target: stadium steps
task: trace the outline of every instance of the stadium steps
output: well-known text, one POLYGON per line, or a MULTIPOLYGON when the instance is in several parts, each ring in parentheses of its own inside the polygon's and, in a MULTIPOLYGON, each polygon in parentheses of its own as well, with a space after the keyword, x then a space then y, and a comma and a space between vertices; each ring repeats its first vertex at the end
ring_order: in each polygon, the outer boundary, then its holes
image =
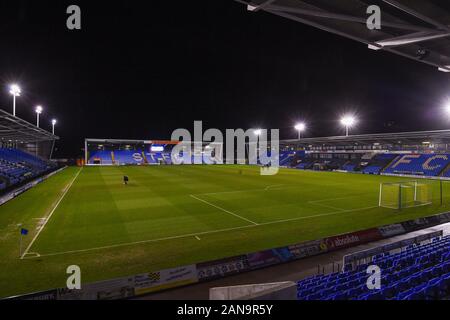
POLYGON ((442 171, 438 176, 443 177, 450 177, 450 162, 442 171))
POLYGON ((380 173, 382 173, 388 168, 399 160, 401 159, 402 155, 399 155, 397 156, 390 162, 380 170, 380 173))
POLYGON ((286 155, 288 156, 280 161, 280 166, 284 166, 288 164, 289 163, 291 163, 294 156, 294 154, 288 154, 290 155, 286 155))
POLYGON ((145 165, 146 164, 148 164, 148 161, 146 155, 144 151, 141 152, 145 165))

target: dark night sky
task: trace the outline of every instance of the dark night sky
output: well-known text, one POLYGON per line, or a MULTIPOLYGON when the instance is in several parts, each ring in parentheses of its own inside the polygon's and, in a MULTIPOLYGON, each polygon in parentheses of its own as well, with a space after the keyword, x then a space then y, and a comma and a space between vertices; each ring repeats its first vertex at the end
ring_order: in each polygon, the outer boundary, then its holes
POLYGON ((249 13, 243 5, 230 0, 162 1, 84 1, 46 0, 34 1, 17 0, 0 2, 0 84, 3 88, 0 94, 0 106, 9 111, 12 103, 6 86, 13 81, 21 84, 24 93, 18 102, 18 115, 31 122, 35 122, 34 105, 41 104, 46 108, 41 120, 47 125, 54 115, 60 122, 56 132, 63 139, 58 144, 58 157, 80 155, 84 138, 166 139, 175 128, 191 128, 194 120, 204 120, 204 127, 221 129, 259 127, 280 128, 282 138, 292 138, 296 136, 291 127, 298 119, 305 119, 309 124, 308 136, 317 136, 341 134, 336 119, 346 110, 357 112, 361 122, 355 133, 387 132, 412 130, 441 129, 450 125, 441 115, 443 100, 450 95, 450 75, 439 72, 434 68, 387 53, 368 50, 364 45, 285 19, 265 13, 249 13), (66 7, 76 3, 82 8, 82 31, 66 30, 66 7))

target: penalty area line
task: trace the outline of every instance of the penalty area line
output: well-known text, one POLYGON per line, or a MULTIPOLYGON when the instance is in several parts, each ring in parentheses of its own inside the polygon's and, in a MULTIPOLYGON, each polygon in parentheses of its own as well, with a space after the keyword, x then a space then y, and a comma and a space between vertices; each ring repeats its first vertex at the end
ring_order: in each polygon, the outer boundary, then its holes
POLYGON ((308 204, 319 206, 335 210, 345 211, 346 209, 341 208, 329 205, 324 204, 319 202, 320 201, 308 201, 308 204))
MULTIPOLYGON (((72 180, 66 187, 62 195, 57 202, 53 208, 50 213, 45 219, 43 224, 38 227, 38 231, 20 258, 20 259, 24 259, 25 255, 27 255, 28 254, 30 249, 42 231, 61 202, 77 178, 81 171, 82 171, 83 167, 80 168, 80 169, 72 180)), ((38 253, 34 253, 32 254, 36 254, 38 253)))
POLYGON ((223 208, 207 201, 196 196, 191 194, 190 197, 191 197, 206 204, 222 211, 229 214, 234 216, 240 219, 253 224, 253 225, 257 225, 259 224, 255 222, 239 215, 223 208))
MULTIPOLYGON (((47 257, 63 255, 89 252, 135 245, 151 243, 165 241, 170 240, 174 240, 205 235, 209 235, 219 233, 231 231, 242 230, 268 225, 290 222, 301 220, 311 219, 319 217, 329 216, 341 214, 378 208, 378 206, 372 206, 370 207, 366 207, 346 210, 344 211, 338 211, 315 215, 299 217, 287 219, 272 221, 255 225, 254 224, 237 227, 214 230, 180 235, 168 237, 138 241, 126 243, 122 243, 106 246, 97 247, 85 249, 72 250, 63 252, 59 252, 46 254, 41 254, 40 257, 47 257)), ((28 257, 24 259, 34 259, 37 257, 28 257)))

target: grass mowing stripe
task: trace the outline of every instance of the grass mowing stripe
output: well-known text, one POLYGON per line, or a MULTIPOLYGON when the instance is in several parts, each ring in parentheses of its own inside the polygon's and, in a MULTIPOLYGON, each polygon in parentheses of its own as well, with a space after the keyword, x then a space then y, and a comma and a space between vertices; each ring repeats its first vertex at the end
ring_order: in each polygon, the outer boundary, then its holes
MULTIPOLYGON (((39 255, 39 257, 46 257, 63 255, 68 254, 80 253, 114 248, 128 246, 165 241, 185 238, 192 237, 197 237, 200 235, 207 235, 211 234, 238 230, 263 226, 268 225, 294 221, 334 215, 345 213, 367 210, 379 207, 377 206, 373 206, 369 207, 359 208, 347 210, 343 210, 321 214, 280 220, 263 223, 254 225, 255 224, 243 226, 202 232, 194 233, 162 238, 145 240, 133 242, 116 244, 114 245, 106 246, 84 249, 53 253, 39 255)), ((27 259, 33 259, 38 257, 34 257, 26 258, 27 259)))
POLYGON ((61 197, 57 202, 48 216, 45 220, 43 224, 40 226, 38 231, 22 255, 20 259, 23 259, 38 237, 41 232, 44 228, 47 223, 48 222, 58 206, 65 196, 82 170, 84 168, 82 167, 81 167, 73 179, 64 191, 61 197))

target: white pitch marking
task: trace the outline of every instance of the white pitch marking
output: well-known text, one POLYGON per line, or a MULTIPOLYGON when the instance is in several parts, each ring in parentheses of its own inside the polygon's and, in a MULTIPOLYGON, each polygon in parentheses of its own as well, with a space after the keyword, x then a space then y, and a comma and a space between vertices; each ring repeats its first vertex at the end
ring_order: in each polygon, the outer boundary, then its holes
POLYGON ((345 209, 340 208, 324 204, 317 202, 311 202, 309 201, 307 202, 313 205, 321 206, 327 208, 329 208, 335 210, 339 210, 344 211, 345 209))
POLYGON ((264 191, 264 189, 246 189, 244 190, 240 190, 228 191, 216 192, 206 193, 196 194, 199 195, 214 195, 227 194, 240 193, 251 192, 264 191))
POLYGON ((70 183, 65 189, 62 195, 44 222, 40 227, 38 231, 22 255, 20 259, 23 259, 36 240, 55 211, 71 187, 81 171, 82 171, 83 167, 82 166, 73 179, 70 183))
POLYGON ((211 206, 222 211, 232 215, 236 217, 251 223, 254 225, 258 225, 259 224, 255 222, 239 215, 223 208, 218 206, 203 199, 199 198, 194 195, 191 195, 189 196, 195 199, 211 206))
POLYGON ((199 238, 196 234, 195 238, 200 241, 201 240, 200 237, 199 238))
POLYGON ((271 185, 261 189, 248 189, 240 190, 226 191, 212 192, 208 193, 204 193, 196 194, 197 196, 206 195, 212 195, 229 194, 238 193, 255 192, 259 192, 268 191, 272 190, 269 188, 273 188, 278 187, 276 190, 292 188, 295 188, 299 186, 286 186, 282 188, 280 187, 285 185, 271 185))
POLYGON ((31 252, 26 253, 29 255, 34 255, 36 258, 41 256, 39 253, 31 252))
POLYGON ((318 217, 328 216, 335 215, 342 213, 345 213, 358 211, 367 210, 375 208, 377 208, 380 206, 376 205, 378 206, 374 206, 359 208, 346 210, 342 210, 333 212, 315 215, 301 217, 285 219, 264 223, 259 224, 262 225, 267 225, 281 223, 285 222, 301 220, 313 218, 318 217))
POLYGON ((352 198, 354 198, 365 194, 354 194, 356 195, 346 196, 347 197, 332 198, 322 199, 309 201, 307 201, 311 203, 324 202, 339 200, 342 200, 352 198))
POLYGON ((272 188, 283 186, 285 186, 283 184, 280 184, 276 185, 270 185, 268 186, 263 190, 267 191, 271 189, 272 188))
MULTIPOLYGON (((88 252, 127 246, 157 242, 180 239, 191 237, 195 237, 197 235, 206 235, 230 231, 240 230, 244 229, 253 228, 261 226, 295 221, 309 219, 319 217, 335 215, 339 214, 378 208, 378 206, 372 206, 370 207, 366 207, 353 209, 349 210, 332 212, 323 214, 308 216, 279 220, 263 223, 256 225, 248 225, 244 226, 201 232, 168 237, 162 238, 145 240, 133 242, 126 243, 122 243, 113 245, 83 249, 73 250, 69 251, 44 254, 40 255, 40 257, 45 257, 62 255, 69 254, 88 252)), ((32 259, 36 257, 34 257, 24 258, 27 259, 32 259)))

